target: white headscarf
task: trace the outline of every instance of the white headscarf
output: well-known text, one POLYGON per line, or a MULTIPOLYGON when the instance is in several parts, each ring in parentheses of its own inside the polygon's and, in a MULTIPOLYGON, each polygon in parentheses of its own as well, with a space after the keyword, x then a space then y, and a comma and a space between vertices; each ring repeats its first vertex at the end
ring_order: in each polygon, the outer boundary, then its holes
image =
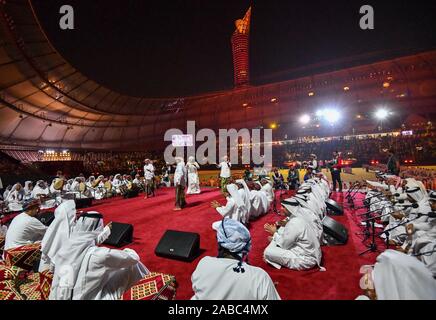
POLYGON ((413 179, 414 180, 408 181, 408 182, 406 186, 406 193, 413 199, 417 202, 425 201, 428 200, 428 196, 427 192, 424 187, 424 191, 423 189, 420 182, 413 179))
POLYGON ((103 231, 104 225, 103 218, 85 216, 88 215, 99 215, 101 214, 95 211, 91 211, 86 214, 79 217, 76 223, 74 228, 74 232, 91 232, 95 231, 95 232, 99 233, 103 231))
POLYGON ((64 202, 58 207, 56 209, 54 214, 55 218, 48 228, 46 232, 42 241, 41 248, 42 255, 44 261, 55 263, 55 257, 58 252, 63 245, 69 238, 73 229, 76 218, 76 206, 73 200, 68 201, 64 202))
MULTIPOLYGON (((75 286, 82 263, 89 248, 96 246, 98 243, 98 238, 103 228, 103 223, 102 219, 83 216, 78 219, 78 220, 70 237, 61 248, 56 256, 56 264, 50 296, 50 300, 71 300, 73 295, 73 290, 75 286)), ((88 212, 88 214, 99 214, 96 212, 88 212)))
POLYGON ((251 198, 250 190, 247 185, 245 181, 243 179, 239 179, 235 182, 242 184, 243 186, 244 195, 243 200, 246 208, 248 212, 251 212, 251 205, 250 196, 251 198))
POLYGON ((377 262, 374 267, 373 276, 376 293, 379 300, 436 300, 436 282, 431 273, 422 262, 415 258, 394 250, 387 250, 377 257, 377 262))
POLYGON ((18 185, 22 185, 19 183, 15 183, 17 184, 14 184, 7 197, 5 200, 8 202, 9 201, 23 201, 25 193, 23 188, 20 189, 20 191, 17 191, 16 188, 18 185), (12 198, 16 197, 15 198, 15 199, 12 198))
POLYGON ((96 246, 96 241, 98 234, 95 232, 74 232, 61 248, 56 256, 56 263, 51 290, 49 298, 51 300, 71 300, 73 295, 73 290, 75 286, 82 263, 89 248, 96 246))
POLYGON ((228 184, 227 186, 227 190, 236 204, 238 208, 245 208, 245 204, 239 192, 238 191, 238 187, 234 184, 228 184))
POLYGON ((47 195, 49 192, 48 188, 47 186, 43 180, 39 180, 34 187, 32 191, 31 196, 32 198, 36 198, 39 194, 47 195), (41 189, 40 184, 43 183, 44 188, 42 188, 41 189))
POLYGON ((26 193, 26 194, 31 192, 30 188, 29 187, 30 184, 32 184, 32 181, 26 181, 24 186, 24 190, 26 193))

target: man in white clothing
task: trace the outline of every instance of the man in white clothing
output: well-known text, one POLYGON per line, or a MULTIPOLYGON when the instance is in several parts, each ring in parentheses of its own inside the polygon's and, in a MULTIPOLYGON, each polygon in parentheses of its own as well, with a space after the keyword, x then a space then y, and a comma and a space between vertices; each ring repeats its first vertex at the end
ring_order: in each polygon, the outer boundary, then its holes
POLYGON ((314 227, 307 220, 296 214, 292 214, 294 206, 299 206, 299 203, 291 204, 284 203, 282 204, 285 209, 285 215, 289 218, 284 227, 283 231, 279 231, 276 225, 266 224, 264 229, 272 236, 268 238, 271 240, 270 245, 264 250, 264 258, 266 262, 279 269, 283 266, 295 270, 303 270, 310 269, 316 266, 320 266, 322 254, 319 239, 314 227))
MULTIPOLYGON (((364 274, 360 282, 360 286, 365 293, 366 299, 389 300, 436 300, 436 281, 433 277, 431 272, 426 268, 424 264, 414 257, 392 250, 387 250, 377 257, 377 261, 374 267, 370 266, 363 266, 360 271, 364 274)), ((361 295, 360 299, 363 299, 361 295)))
POLYGON ((48 228, 41 243, 41 260, 39 266, 39 272, 42 272, 46 270, 53 270, 54 266, 55 257, 64 243, 68 240, 73 230, 76 220, 76 208, 75 201, 71 200, 68 200, 56 208, 53 221, 48 228))
POLYGON ((224 156, 222 162, 218 164, 218 168, 220 168, 221 189, 223 193, 226 191, 226 187, 230 180, 231 176, 231 164, 229 160, 228 156, 224 156))
POLYGON ((104 228, 102 220, 98 213, 92 213, 79 218, 71 236, 62 247, 56 256, 54 277, 49 299, 54 300, 118 300, 124 292, 149 273, 148 269, 141 263, 139 257, 135 251, 130 249, 116 250, 97 246, 106 239, 110 233, 105 230, 111 229, 109 225, 104 228))
POLYGON ((6 250, 17 247, 34 243, 42 240, 45 233, 48 228, 35 217, 39 214, 40 201, 34 199, 28 201, 24 203, 23 208, 24 212, 16 216, 12 221, 7 231, 4 250, 6 250))
POLYGON ((145 199, 146 199, 151 195, 155 196, 154 189, 154 185, 155 169, 150 159, 145 159, 144 171, 145 185, 145 199))
MULTIPOLYGON (((228 184, 226 187, 226 192, 223 194, 226 198, 227 202, 225 206, 221 206, 217 201, 213 201, 211 205, 222 217, 226 217, 244 223, 248 223, 249 213, 245 203, 238 188, 236 184, 228 184)), ((214 230, 220 222, 219 220, 213 224, 214 230)))
POLYGON ((174 175, 174 183, 176 188, 175 193, 176 191, 176 197, 175 206, 174 210, 177 211, 181 210, 186 206, 185 189, 187 182, 187 170, 184 161, 184 159, 180 157, 176 157, 176 160, 175 158, 177 164, 174 175))
POLYGON ((280 297, 270 277, 263 269, 249 265, 244 261, 251 248, 251 237, 248 229, 239 222, 232 219, 225 218, 219 224, 217 231, 217 238, 219 249, 218 257, 205 256, 199 263, 191 278, 194 295, 191 300, 280 300, 280 297))

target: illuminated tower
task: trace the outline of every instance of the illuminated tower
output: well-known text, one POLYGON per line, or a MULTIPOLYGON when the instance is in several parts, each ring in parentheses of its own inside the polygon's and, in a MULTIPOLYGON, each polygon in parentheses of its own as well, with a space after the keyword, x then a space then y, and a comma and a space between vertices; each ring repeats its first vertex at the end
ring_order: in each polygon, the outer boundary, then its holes
POLYGON ((233 34, 231 39, 233 55, 234 73, 234 83, 236 87, 244 86, 249 84, 249 34, 250 28, 251 10, 251 6, 246 13, 243 19, 239 19, 235 22, 236 28, 235 32, 233 34))

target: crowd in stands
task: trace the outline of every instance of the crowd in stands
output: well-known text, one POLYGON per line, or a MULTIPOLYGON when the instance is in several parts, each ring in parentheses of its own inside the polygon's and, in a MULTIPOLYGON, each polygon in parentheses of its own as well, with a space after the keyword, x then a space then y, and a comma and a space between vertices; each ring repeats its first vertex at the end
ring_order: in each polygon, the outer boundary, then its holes
POLYGON ((319 138, 303 139, 289 143, 285 143, 273 146, 273 157, 275 165, 280 166, 284 163, 290 161, 300 161, 309 158, 310 154, 317 154, 320 161, 329 159, 333 151, 338 150, 342 152, 344 159, 354 160, 354 165, 359 166, 372 163, 370 161, 386 162, 387 157, 386 152, 389 148, 393 148, 396 154, 399 158, 402 164, 410 164, 431 165, 436 163, 436 135, 433 131, 429 133, 413 135, 387 135, 373 136, 375 135, 328 138, 321 139, 319 138))

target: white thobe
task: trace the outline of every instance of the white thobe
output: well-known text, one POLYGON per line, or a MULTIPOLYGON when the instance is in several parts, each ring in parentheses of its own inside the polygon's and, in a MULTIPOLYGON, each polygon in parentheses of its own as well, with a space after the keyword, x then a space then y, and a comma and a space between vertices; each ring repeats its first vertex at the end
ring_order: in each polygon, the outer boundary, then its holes
POLYGON ((231 173, 230 168, 231 168, 231 164, 229 161, 228 163, 224 161, 217 166, 221 169, 220 173, 220 177, 223 178, 227 178, 231 177, 231 173))
POLYGON ((130 288, 149 273, 148 269, 141 263, 139 257, 135 251, 130 249, 117 250, 94 246, 88 249, 80 268, 76 283, 73 290, 73 300, 118 300, 126 290, 130 288))
POLYGON ((185 187, 187 183, 187 171, 185 166, 183 162, 181 162, 177 164, 174 175, 174 184, 175 186, 180 185, 185 187))
POLYGON ((5 203, 6 201, 8 205, 8 209, 11 211, 20 211, 23 209, 22 205, 24 201, 24 191, 21 193, 15 190, 13 190, 9 192, 8 196, 5 200, 5 203))
POLYGON ((15 217, 12 221, 9 227, 6 235, 4 251, 13 248, 34 243, 42 240, 45 233, 48 227, 43 224, 37 219, 28 215, 28 214, 23 212, 15 217))
POLYGON ((146 180, 150 180, 154 178, 154 173, 155 169, 153 165, 151 163, 144 166, 144 177, 146 180))
POLYGON ((250 215, 251 218, 256 218, 267 213, 269 209, 269 202, 267 197, 265 193, 261 191, 253 190, 251 190, 250 193, 251 208, 250 215))
POLYGON ((188 185, 187 194, 198 194, 201 192, 199 179, 198 172, 199 165, 196 163, 187 163, 186 167, 187 169, 188 181, 188 185))
POLYGON ((302 270, 313 268, 315 266, 320 264, 322 255, 320 243, 315 232, 308 224, 305 220, 297 216, 291 216, 284 229, 281 233, 276 232, 270 244, 264 251, 264 257, 267 262, 279 269, 283 266, 291 269, 302 270))
POLYGON ((244 207, 238 207, 235 202, 231 197, 227 197, 227 202, 225 206, 217 207, 216 209, 217 211, 221 216, 230 218, 237 221, 244 222, 246 218, 247 213, 244 207))
POLYGON ((194 295, 191 299, 194 300, 280 300, 280 297, 269 275, 263 269, 243 263, 244 272, 237 273, 232 270, 238 262, 234 259, 222 258, 218 258, 206 256, 198 264, 196 269, 193 273, 191 278, 194 295))
POLYGON ((73 230, 76 219, 76 208, 74 200, 68 200, 59 206, 55 211, 54 216, 54 220, 48 228, 42 240, 41 247, 41 260, 39 266, 39 272, 40 272, 54 268, 54 258, 64 243, 69 239, 70 235, 73 230))
POLYGON ((269 183, 267 183, 263 185, 260 191, 264 192, 266 195, 269 203, 271 206, 271 204, 274 200, 274 191, 272 185, 269 183))

